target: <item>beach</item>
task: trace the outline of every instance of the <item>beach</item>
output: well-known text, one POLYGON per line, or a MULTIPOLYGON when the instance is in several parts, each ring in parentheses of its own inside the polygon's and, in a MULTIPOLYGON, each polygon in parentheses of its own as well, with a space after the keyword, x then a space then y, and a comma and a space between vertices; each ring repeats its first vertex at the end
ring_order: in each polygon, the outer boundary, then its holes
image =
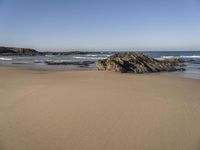
POLYGON ((200 150, 200 80, 190 79, 161 74, 144 74, 138 75, 117 73, 101 71, 57 71, 27 70, 8 67, 0 67, 0 149, 3 150, 99 150, 200 150))

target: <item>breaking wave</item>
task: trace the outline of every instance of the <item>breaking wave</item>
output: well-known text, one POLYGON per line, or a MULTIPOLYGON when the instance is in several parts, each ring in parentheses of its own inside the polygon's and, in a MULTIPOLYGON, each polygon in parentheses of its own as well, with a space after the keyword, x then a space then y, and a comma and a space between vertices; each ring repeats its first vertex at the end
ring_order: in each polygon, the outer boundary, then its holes
POLYGON ((73 58, 77 59, 81 59, 94 60, 105 59, 107 57, 91 57, 77 56, 73 56, 73 58))
POLYGON ((162 56, 155 59, 164 59, 177 58, 182 58, 191 59, 195 59, 200 58, 200 55, 191 55, 193 56, 186 55, 183 55, 179 56, 162 56))
POLYGON ((12 59, 13 58, 5 57, 0 57, 0 60, 5 61, 11 61, 12 59))

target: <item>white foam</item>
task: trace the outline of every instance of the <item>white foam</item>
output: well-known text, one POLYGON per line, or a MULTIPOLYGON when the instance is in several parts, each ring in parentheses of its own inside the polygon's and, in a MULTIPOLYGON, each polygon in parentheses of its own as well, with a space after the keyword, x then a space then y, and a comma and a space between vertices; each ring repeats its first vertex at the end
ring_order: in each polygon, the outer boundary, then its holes
POLYGON ((176 58, 178 57, 172 56, 162 56, 161 58, 165 59, 176 58))
POLYGON ((35 61, 34 59, 34 63, 43 63, 45 61, 43 60, 36 59, 35 61))
POLYGON ((195 58, 200 58, 200 55, 193 55, 191 56, 187 55, 183 55, 181 56, 162 56, 157 58, 155 58, 160 60, 165 59, 178 58, 192 58, 190 59, 195 58))
POLYGON ((47 57, 54 57, 54 55, 44 55, 47 57))
POLYGON ((12 59, 13 58, 5 57, 0 57, 0 60, 7 61, 11 61, 12 59))
POLYGON ((53 62, 57 63, 64 62, 71 62, 68 60, 52 60, 48 59, 48 60, 45 61, 48 62, 53 62))
POLYGON ((200 58, 200 55, 194 55, 192 56, 180 56, 180 58, 200 58))
POLYGON ((73 56, 73 58, 78 59, 87 59, 96 60, 101 59, 105 59, 107 57, 89 57, 77 56, 73 56))
POLYGON ((91 54, 87 54, 86 56, 91 57, 95 57, 99 55, 91 54))

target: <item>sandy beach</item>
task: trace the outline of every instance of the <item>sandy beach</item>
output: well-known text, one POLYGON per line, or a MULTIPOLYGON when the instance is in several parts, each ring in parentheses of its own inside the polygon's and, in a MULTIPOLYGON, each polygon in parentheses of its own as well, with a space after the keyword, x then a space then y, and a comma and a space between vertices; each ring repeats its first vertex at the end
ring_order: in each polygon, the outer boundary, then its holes
POLYGON ((0 67, 0 150, 200 150, 200 80, 189 79, 172 76, 150 74, 142 75, 121 74, 109 72, 87 71, 56 72, 50 71, 43 71, 23 70, 12 68, 0 67))

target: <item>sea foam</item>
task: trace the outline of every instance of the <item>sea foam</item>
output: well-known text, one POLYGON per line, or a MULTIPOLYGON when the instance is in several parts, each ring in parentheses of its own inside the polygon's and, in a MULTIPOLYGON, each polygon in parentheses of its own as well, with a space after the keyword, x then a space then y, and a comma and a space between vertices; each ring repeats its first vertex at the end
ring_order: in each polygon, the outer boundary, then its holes
POLYGON ((200 58, 200 55, 183 55, 179 56, 162 56, 155 59, 164 59, 177 58, 192 58, 190 59, 195 58, 200 58))
POLYGON ((12 59, 13 58, 5 57, 0 57, 0 60, 5 61, 11 61, 12 59))

